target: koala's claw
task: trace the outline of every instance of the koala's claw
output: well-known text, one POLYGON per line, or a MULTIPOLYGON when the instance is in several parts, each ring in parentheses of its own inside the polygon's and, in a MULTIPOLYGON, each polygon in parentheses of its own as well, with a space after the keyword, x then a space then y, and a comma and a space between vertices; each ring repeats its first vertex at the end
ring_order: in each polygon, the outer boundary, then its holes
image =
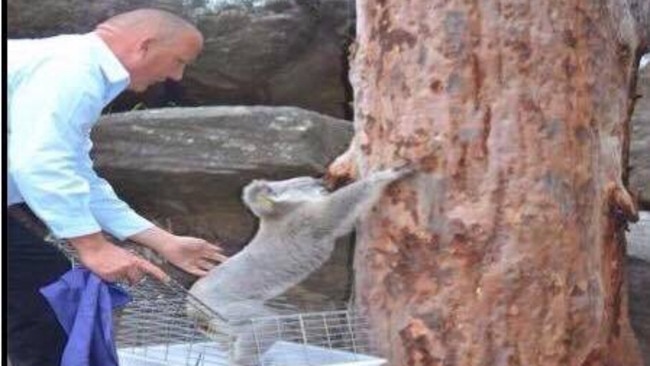
POLYGON ((407 163, 403 165, 380 171, 373 173, 372 179, 376 181, 387 181, 391 182, 415 173, 417 171, 413 165, 407 163))
POLYGON ((416 172, 417 171, 416 166, 411 163, 407 162, 399 166, 394 167, 393 169, 400 177, 404 177, 412 174, 416 172))

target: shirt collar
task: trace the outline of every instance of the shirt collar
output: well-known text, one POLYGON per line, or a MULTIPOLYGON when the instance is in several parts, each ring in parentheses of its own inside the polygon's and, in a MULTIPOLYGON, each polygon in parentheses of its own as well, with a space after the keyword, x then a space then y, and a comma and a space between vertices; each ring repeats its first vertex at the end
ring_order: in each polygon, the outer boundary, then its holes
POLYGON ((101 38, 94 32, 87 33, 87 35, 94 47, 95 53, 101 70, 106 80, 108 85, 105 97, 105 104, 107 104, 115 98, 119 94, 126 89, 129 83, 130 79, 129 73, 111 50, 101 38))

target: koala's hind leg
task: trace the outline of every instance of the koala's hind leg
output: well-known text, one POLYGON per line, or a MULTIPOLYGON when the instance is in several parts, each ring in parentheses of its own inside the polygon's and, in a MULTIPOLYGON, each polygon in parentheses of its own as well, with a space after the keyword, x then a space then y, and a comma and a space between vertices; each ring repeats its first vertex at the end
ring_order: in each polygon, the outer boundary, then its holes
POLYGON ((236 326, 236 339, 231 349, 230 358, 230 364, 240 366, 256 366, 261 365, 262 357, 274 343, 281 339, 279 328, 278 320, 274 311, 265 306, 250 314, 247 319, 236 326))

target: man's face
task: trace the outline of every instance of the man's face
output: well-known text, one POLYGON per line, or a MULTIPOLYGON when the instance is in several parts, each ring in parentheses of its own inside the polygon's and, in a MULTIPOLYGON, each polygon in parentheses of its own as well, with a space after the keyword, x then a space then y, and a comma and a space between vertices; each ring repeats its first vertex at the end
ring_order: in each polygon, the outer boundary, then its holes
POLYGON ((202 38, 197 34, 187 32, 168 42, 162 42, 155 40, 151 40, 142 45, 141 56, 136 64, 135 63, 130 71, 130 82, 129 89, 138 92, 142 92, 155 83, 162 82, 168 79, 179 81, 182 79, 185 67, 195 59, 202 49, 202 38))

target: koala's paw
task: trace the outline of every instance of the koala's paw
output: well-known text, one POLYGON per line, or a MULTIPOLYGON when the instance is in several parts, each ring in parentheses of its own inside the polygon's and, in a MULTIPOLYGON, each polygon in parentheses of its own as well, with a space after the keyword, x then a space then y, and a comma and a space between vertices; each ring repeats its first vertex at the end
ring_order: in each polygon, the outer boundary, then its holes
POLYGON ((414 166, 410 164, 405 164, 400 166, 387 169, 373 173, 372 179, 378 182, 385 182, 389 183, 396 180, 403 178, 417 172, 414 166))
POLYGON ((408 162, 401 165, 397 166, 393 168, 392 169, 398 177, 399 178, 405 177, 413 174, 417 171, 417 167, 413 164, 408 162))

